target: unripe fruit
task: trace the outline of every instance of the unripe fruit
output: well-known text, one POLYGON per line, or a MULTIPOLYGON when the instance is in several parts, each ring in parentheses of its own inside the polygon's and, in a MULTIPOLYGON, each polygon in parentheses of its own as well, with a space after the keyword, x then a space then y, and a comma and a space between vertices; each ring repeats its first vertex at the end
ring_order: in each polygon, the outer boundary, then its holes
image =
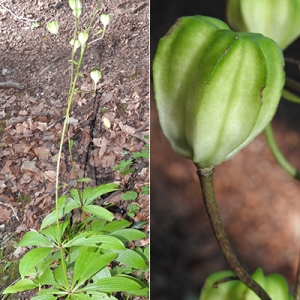
POLYGON ((273 118, 279 102, 285 78, 283 69, 284 63, 282 52, 275 42, 258 34, 232 32, 224 22, 213 18, 201 16, 180 18, 164 38, 160 40, 153 64, 153 75, 155 95, 160 123, 163 131, 175 152, 182 156, 193 160, 196 165, 201 168, 217 165, 230 158, 254 139, 273 118))
POLYGON ((283 50, 296 39, 300 34, 300 0, 228 0, 227 9, 227 16, 229 24, 234 30, 241 31, 245 31, 259 33, 274 40, 283 50))

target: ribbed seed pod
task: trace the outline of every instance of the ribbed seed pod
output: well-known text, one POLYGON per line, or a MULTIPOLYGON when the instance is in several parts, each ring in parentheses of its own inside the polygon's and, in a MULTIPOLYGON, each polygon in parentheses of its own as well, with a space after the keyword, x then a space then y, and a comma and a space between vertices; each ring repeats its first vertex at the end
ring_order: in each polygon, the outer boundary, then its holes
POLYGON ((274 116, 280 97, 285 78, 283 69, 284 63, 282 52, 275 42, 258 34, 232 32, 226 24, 219 20, 213 18, 201 16, 180 18, 164 38, 160 40, 153 64, 153 75, 155 95, 160 123, 163 131, 175 152, 184 157, 192 159, 198 167, 209 167, 213 165, 217 165, 230 158, 257 136, 274 116))
POLYGON ((227 7, 227 15, 228 21, 232 29, 239 31, 245 31, 264 34, 263 35, 272 39, 283 49, 284 49, 296 39, 300 34, 300 0, 228 0, 227 7))

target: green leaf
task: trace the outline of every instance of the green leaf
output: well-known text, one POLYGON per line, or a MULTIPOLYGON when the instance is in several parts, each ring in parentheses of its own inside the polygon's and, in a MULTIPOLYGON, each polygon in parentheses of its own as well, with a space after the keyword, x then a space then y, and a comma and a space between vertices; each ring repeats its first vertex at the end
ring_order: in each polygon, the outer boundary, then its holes
POLYGON ((27 272, 35 266, 39 264, 42 260, 44 260, 53 249, 51 248, 35 248, 37 249, 33 249, 26 253, 21 260, 19 266, 19 271, 22 278, 24 278, 24 276, 28 275, 27 272))
POLYGON ((120 239, 121 241, 126 242, 132 241, 135 240, 143 239, 147 237, 146 234, 138 230, 132 229, 121 229, 123 230, 118 230, 111 233, 111 235, 116 237, 120 239))
POLYGON ((90 295, 82 293, 75 293, 77 294, 72 294, 68 296, 67 300, 89 300, 91 299, 90 295))
POLYGON ((104 278, 111 277, 111 273, 108 267, 107 266, 101 270, 96 274, 92 277, 92 278, 94 282, 102 278, 104 278))
POLYGON ((99 290, 102 292, 110 293, 113 292, 124 292, 141 290, 143 287, 137 282, 130 277, 117 276, 113 276, 115 277, 102 278, 97 281, 97 282, 90 284, 85 288, 81 289, 86 291, 99 290))
POLYGON ((98 292, 96 291, 92 291, 94 292, 89 292, 77 293, 72 295, 71 294, 69 299, 82 300, 98 299, 101 300, 119 300, 113 296, 110 296, 105 293, 98 292))
POLYGON ((141 194, 143 194, 148 195, 149 193, 149 185, 148 184, 144 186, 142 186, 141 190, 141 194))
POLYGON ((42 275, 35 279, 35 282, 42 285, 50 285, 55 287, 56 288, 60 288, 60 287, 56 281, 55 281, 53 272, 52 271, 49 266, 43 273, 42 275))
POLYGON ((63 287, 66 288, 68 288, 69 284, 66 277, 65 270, 67 269, 66 265, 66 261, 64 260, 60 260, 59 263, 60 263, 56 269, 53 272, 55 280, 63 287))
POLYGON ((73 149, 74 141, 70 139, 69 142, 69 148, 71 151, 72 147, 73 149))
POLYGON ((58 202, 58 207, 61 208, 59 207, 64 207, 67 199, 67 195, 61 195, 63 196, 59 197, 58 202))
POLYGON ((292 102, 299 103, 300 103, 300 97, 297 96, 291 92, 287 90, 283 89, 282 92, 282 97, 287 100, 292 102))
POLYGON ((116 260, 125 265, 126 267, 139 269, 143 269, 147 268, 147 265, 144 260, 139 254, 134 251, 130 249, 125 249, 127 250, 119 251, 115 251, 119 254, 116 260))
POLYGON ((28 231, 30 232, 26 232, 21 240, 18 244, 20 246, 32 246, 49 247, 53 247, 54 245, 43 235, 35 231, 28 231))
MULTIPOLYGON (((42 230, 41 229, 41 233, 45 235, 47 237, 51 239, 57 244, 58 242, 58 238, 57 225, 55 224, 53 225, 48 227, 42 230)), ((64 233, 66 229, 70 224, 70 222, 71 221, 67 220, 59 224, 60 228, 60 232, 61 238, 64 233)))
POLYGON ((151 246, 147 245, 144 250, 144 254, 146 257, 149 262, 150 256, 150 247, 151 246))
POLYGON ((149 159, 149 150, 147 149, 145 149, 139 152, 133 152, 132 155, 133 158, 140 158, 140 157, 144 158, 149 159))
POLYGON ((89 279, 117 257, 119 255, 116 253, 109 253, 101 255, 99 250, 95 251, 95 250, 88 247, 81 247, 80 251, 75 263, 73 280, 72 281, 72 286, 77 288, 81 286, 85 281, 89 279))
POLYGON ((71 196, 75 202, 79 205, 81 205, 80 197, 79 193, 77 189, 72 188, 70 191, 71 196))
POLYGON ((134 212, 127 212, 127 216, 131 218, 134 218, 135 214, 134 212))
POLYGON ((91 180, 91 178, 81 178, 76 180, 78 181, 76 182, 87 182, 91 180))
POLYGON ((131 212, 136 212, 140 210, 140 208, 137 204, 133 203, 134 204, 131 204, 127 206, 127 210, 131 212))
POLYGON ((102 230, 106 232, 112 232, 123 229, 130 226, 131 224, 132 223, 126 220, 116 220, 114 221, 113 221, 104 226, 102 230))
POLYGON ((133 268, 129 268, 122 266, 117 266, 113 268, 111 272, 112 276, 114 276, 122 274, 132 274, 134 272, 133 268))
POLYGON ((135 200, 137 198, 138 194, 137 192, 133 191, 127 191, 126 193, 122 194, 122 200, 127 201, 135 200))
POLYGON ((136 247, 135 250, 145 261, 145 262, 149 262, 149 258, 150 252, 149 254, 150 247, 148 246, 150 245, 146 246, 144 250, 140 247, 136 247))
POLYGON ((32 29, 36 28, 40 26, 40 22, 35 22, 31 25, 31 29, 32 29))
POLYGON ((47 288, 48 289, 43 289, 39 290, 38 294, 39 295, 30 299, 35 300, 51 300, 58 299, 58 294, 61 297, 65 295, 66 296, 67 296, 67 292, 65 292, 59 289, 47 288), (54 299, 53 296, 53 295, 56 295, 54 299))
POLYGON ((55 296, 46 294, 44 295, 36 296, 31 298, 31 300, 55 300, 58 298, 55 296))
POLYGON ((65 259, 66 263, 68 266, 72 266, 73 269, 76 260, 78 256, 79 252, 81 248, 82 247, 72 247, 68 249, 69 251, 69 252, 65 259))
MULTIPOLYGON (((67 198, 68 202, 65 207, 59 209, 58 213, 58 217, 59 219, 74 209, 79 207, 81 206, 72 199, 73 198, 67 198)), ((45 218, 42 223, 41 228, 42 229, 43 229, 49 225, 54 224, 52 223, 56 222, 56 210, 55 210, 45 217, 45 218)))
POLYGON ((12 286, 9 287, 4 290, 3 294, 7 294, 20 292, 33 289, 37 287, 38 285, 34 283, 31 279, 24 278, 20 280, 12 286))
POLYGON ((124 246, 122 242, 118 238, 111 236, 103 235, 99 235, 97 231, 93 236, 91 232, 84 232, 76 236, 71 240, 64 244, 63 247, 66 248, 74 246, 80 246, 99 247, 105 249, 114 249, 119 250, 124 249, 124 246))
POLYGON ((114 183, 108 183, 110 184, 105 184, 98 187, 94 188, 89 187, 83 190, 82 196, 84 204, 87 205, 91 203, 96 199, 105 194, 118 190, 118 185, 114 183))
POLYGON ((130 174, 131 174, 136 170, 133 168, 129 168, 131 169, 125 169, 121 171, 120 172, 121 175, 124 176, 130 174))
POLYGON ((95 205, 86 205, 82 207, 82 210, 96 216, 101 219, 103 219, 107 221, 112 221, 114 217, 114 215, 106 209, 102 207, 95 205))
POLYGON ((122 170, 126 169, 131 165, 133 161, 132 159, 127 159, 129 160, 121 160, 119 164, 114 167, 113 170, 122 170))
POLYGON ((107 222, 104 220, 100 220, 98 219, 92 222, 90 227, 91 231, 103 231, 103 229, 105 225, 107 222))
POLYGON ((141 220, 137 221, 137 222, 133 224, 131 228, 134 229, 140 229, 146 226, 148 222, 146 221, 141 220))

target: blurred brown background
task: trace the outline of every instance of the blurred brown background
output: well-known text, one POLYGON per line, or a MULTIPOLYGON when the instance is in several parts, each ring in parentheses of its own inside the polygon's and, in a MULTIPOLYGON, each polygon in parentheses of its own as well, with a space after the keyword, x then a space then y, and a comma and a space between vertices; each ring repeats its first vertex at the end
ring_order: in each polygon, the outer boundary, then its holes
MULTIPOLYGON (((215 177, 216 193, 222 218, 232 245, 242 264, 251 273, 258 267, 263 267, 266 274, 274 272, 280 273, 288 280, 291 290, 294 286, 298 259, 300 235, 300 183, 293 179, 278 166, 268 148, 263 133, 232 159, 216 168, 215 177)), ((217 246, 202 201, 201 192, 193 164, 173 153, 167 141, 162 134, 159 125, 152 90, 151 109, 151 298, 155 300, 176 299, 193 300, 198 298, 204 280, 210 273, 229 268, 217 246)), ((151 60, 153 59, 159 38, 163 36, 174 23, 178 17, 198 14, 210 16, 225 20, 225 0, 193 0, 183 1, 151 0, 151 60)), ((300 105, 295 104, 282 100, 273 123, 276 137, 282 151, 294 166, 300 169, 300 105)), ((300 60, 300 39, 285 51, 285 56, 300 60)), ((299 69, 296 64, 287 63, 286 70, 289 76, 300 81, 299 69)))

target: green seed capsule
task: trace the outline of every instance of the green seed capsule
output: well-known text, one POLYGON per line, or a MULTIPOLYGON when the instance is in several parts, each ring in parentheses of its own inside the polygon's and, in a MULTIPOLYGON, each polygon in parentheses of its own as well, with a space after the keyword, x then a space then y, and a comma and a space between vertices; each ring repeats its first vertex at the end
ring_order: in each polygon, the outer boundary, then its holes
POLYGON ((258 34, 232 32, 226 24, 219 20, 213 18, 201 16, 180 18, 164 38, 160 40, 153 64, 153 75, 155 95, 160 123, 163 131, 175 152, 182 156, 193 160, 198 167, 209 167, 213 165, 217 165, 230 158, 249 143, 260 133, 273 117, 279 102, 285 78, 283 69, 284 63, 282 52, 275 42, 258 34))
POLYGON ((228 0, 227 7, 227 15, 228 21, 234 30, 260 33, 274 40, 283 50, 296 39, 300 34, 300 0, 228 0))

